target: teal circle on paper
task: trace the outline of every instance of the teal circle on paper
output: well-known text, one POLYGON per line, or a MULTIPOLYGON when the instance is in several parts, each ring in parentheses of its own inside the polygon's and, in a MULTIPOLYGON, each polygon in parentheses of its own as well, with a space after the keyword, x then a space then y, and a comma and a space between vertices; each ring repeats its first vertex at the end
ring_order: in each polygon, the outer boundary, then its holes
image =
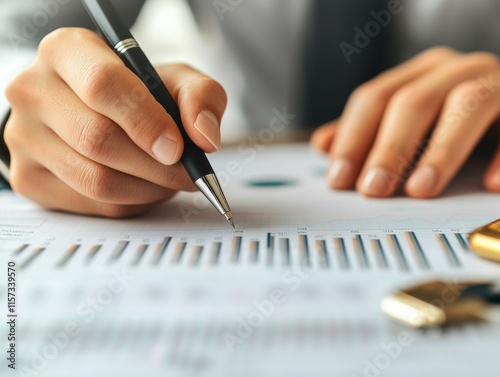
POLYGON ((292 186, 297 184, 297 181, 292 179, 253 179, 255 180, 251 180, 247 181, 247 185, 252 187, 261 188, 274 188, 281 187, 292 186))

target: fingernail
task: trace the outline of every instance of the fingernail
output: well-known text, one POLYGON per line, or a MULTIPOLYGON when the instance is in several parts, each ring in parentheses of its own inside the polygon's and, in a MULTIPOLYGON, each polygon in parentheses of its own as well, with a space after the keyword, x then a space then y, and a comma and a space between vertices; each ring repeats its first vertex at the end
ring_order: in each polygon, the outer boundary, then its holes
POLYGON ((375 196, 377 197, 390 195, 392 193, 393 189, 394 182, 393 177, 387 170, 383 168, 376 167, 370 169, 366 174, 363 180, 361 185, 360 190, 363 194, 370 196, 375 196))
POLYGON ((425 166, 418 167, 413 173, 407 182, 406 189, 412 193, 419 194, 429 194, 434 190, 438 180, 438 175, 436 169, 430 166, 424 165, 425 166))
POLYGON ((153 153, 157 159, 157 160, 166 165, 171 165, 177 161, 174 160, 177 154, 178 144, 174 141, 170 139, 163 136, 160 136, 153 145, 152 150, 153 153))
POLYGON ((207 110, 204 110, 199 113, 194 125, 197 130, 211 143, 216 150, 219 150, 220 146, 220 125, 218 120, 215 115, 211 112, 207 110))
POLYGON ((327 179, 331 187, 341 189, 347 188, 352 185, 353 165, 351 161, 347 159, 343 158, 336 158, 332 160, 327 176, 327 179))

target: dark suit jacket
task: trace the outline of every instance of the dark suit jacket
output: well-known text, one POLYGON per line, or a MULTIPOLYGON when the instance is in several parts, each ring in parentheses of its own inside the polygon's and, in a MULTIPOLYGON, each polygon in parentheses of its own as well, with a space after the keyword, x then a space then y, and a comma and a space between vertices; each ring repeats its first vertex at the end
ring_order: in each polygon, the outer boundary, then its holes
MULTIPOLYGON (((309 0, 314 3, 310 23, 304 41, 305 45, 302 58, 303 78, 297 78, 297 89, 300 93, 301 104, 295 104, 294 113, 299 115, 297 123, 314 126, 340 115, 347 98, 354 88, 384 70, 437 43, 453 46, 463 51, 486 50, 500 53, 500 44, 495 42, 498 38, 489 38, 488 22, 483 22, 484 16, 500 11, 500 4, 492 0, 474 0, 474 14, 467 10, 461 11, 470 0, 441 0, 446 6, 441 12, 438 23, 442 22, 434 32, 436 38, 418 39, 405 43, 401 35, 402 24, 411 18, 410 0, 399 0, 405 14, 394 16, 392 21, 378 29, 373 24, 374 14, 388 8, 388 4, 398 0, 309 0), (367 30, 371 22, 373 36, 368 36, 369 42, 364 47, 367 30)), ((255 109, 245 105, 257 91, 252 90, 252 85, 264 87, 271 78, 266 76, 258 58, 252 56, 252 46, 242 44, 235 30, 239 25, 224 21, 219 23, 229 45, 240 59, 238 63, 246 76, 251 78, 243 105, 251 119, 255 109)), ((49 32, 62 26, 79 26, 94 29, 79 0, 51 0, 44 3, 57 4, 57 10, 29 41, 34 47, 49 32)), ((17 5, 9 1, 8 7, 16 7, 7 20, 0 18, 6 30, 20 30, 27 18, 33 18, 42 3, 34 0, 18 0, 17 5)), ((111 0, 130 26, 146 0, 111 0)), ((210 12, 215 17, 212 0, 187 0, 194 14, 200 21, 210 12)), ((0 43, 6 44, 7 33, 0 33, 0 43)), ((251 2, 243 2, 243 6, 251 7, 251 2)), ((255 28, 259 27, 257 18, 255 28)))

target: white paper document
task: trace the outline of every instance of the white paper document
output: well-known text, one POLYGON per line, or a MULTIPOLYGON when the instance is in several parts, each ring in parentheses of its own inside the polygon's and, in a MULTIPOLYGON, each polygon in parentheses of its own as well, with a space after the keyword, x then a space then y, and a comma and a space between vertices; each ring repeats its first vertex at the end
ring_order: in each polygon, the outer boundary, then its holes
POLYGON ((465 278, 495 279, 500 274, 500 265, 479 259, 469 248, 467 236, 470 230, 500 217, 500 197, 481 189, 481 170, 475 166, 461 173, 441 198, 421 201, 400 196, 389 199, 369 199, 351 191, 329 191, 323 178, 328 161, 301 144, 274 146, 248 144, 222 151, 210 157, 231 206, 237 229, 233 230, 200 193, 183 193, 140 218, 114 220, 46 211, 6 190, 0 191, 0 252, 1 376, 248 376, 472 376, 498 376, 496 361, 500 331, 498 324, 487 323, 421 331, 407 329, 390 321, 380 310, 381 299, 393 290, 436 277, 452 282, 465 278), (14 317, 16 370, 9 368, 9 333, 14 317), (15 269, 15 305, 9 305, 8 278, 15 269))

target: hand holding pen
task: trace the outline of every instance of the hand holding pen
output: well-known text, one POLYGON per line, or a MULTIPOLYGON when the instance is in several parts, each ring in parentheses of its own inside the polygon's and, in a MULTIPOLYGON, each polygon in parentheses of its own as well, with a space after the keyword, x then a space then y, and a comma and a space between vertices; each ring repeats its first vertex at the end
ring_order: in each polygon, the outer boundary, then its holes
MULTIPOLYGON (((150 93, 146 85, 133 73, 124 64, 97 34, 83 29, 59 29, 42 40, 36 61, 12 81, 6 93, 12 106, 12 114, 7 124, 5 138, 11 154, 10 183, 16 191, 50 209, 113 217, 133 216, 144 213, 157 203, 171 197, 179 190, 196 190, 195 186, 179 161, 183 152, 184 143, 178 127, 172 118, 150 93)), ((157 68, 160 77, 178 104, 185 129, 191 140, 205 152, 214 152, 220 145, 219 125, 226 105, 226 94, 218 83, 189 67, 182 65, 171 65, 157 68)))

